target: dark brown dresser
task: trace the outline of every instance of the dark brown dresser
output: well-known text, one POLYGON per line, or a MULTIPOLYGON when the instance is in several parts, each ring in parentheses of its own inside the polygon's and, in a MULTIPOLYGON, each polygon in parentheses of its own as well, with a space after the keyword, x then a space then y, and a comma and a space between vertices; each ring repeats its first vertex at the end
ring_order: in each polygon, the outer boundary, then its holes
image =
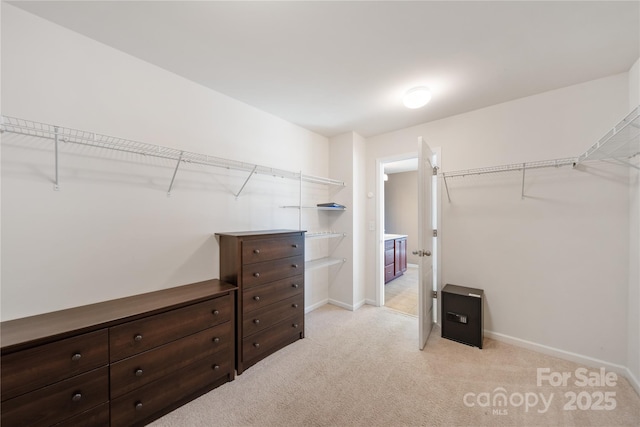
POLYGON ((77 425, 108 426, 144 425, 204 393, 234 378, 235 286, 217 280, 202 282, 105 302, 5 322, 1 322, 1 423, 3 427, 22 426, 73 426, 77 425))
POLYGON ((304 338, 304 231, 290 230, 269 230, 252 232, 217 233, 220 245, 220 278, 238 287, 237 307, 236 368, 238 374, 269 355, 297 340, 304 338))

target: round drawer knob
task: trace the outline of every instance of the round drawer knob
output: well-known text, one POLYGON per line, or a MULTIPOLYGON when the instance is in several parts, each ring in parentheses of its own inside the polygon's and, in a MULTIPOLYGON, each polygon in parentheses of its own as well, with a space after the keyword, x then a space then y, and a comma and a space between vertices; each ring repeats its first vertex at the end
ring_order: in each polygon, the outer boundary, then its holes
POLYGON ((255 296, 252 298, 256 301, 260 301, 260 297, 259 296, 255 296))
POLYGON ((257 272, 252 275, 257 278, 260 277, 260 273, 257 272))
POLYGON ((218 343, 220 342, 220 338, 218 337, 216 337, 212 339, 213 342, 217 344, 218 343))
POLYGON ((80 360, 82 356, 81 357, 81 353, 76 353, 72 355, 71 359, 72 361, 76 361, 80 360))
POLYGON ((257 326, 260 322, 260 320, 258 319, 254 319, 253 321, 257 326))
POLYGON ((299 288, 299 285, 294 283, 293 285, 292 283, 292 287, 295 288, 299 288))
POLYGON ((294 308, 298 308, 298 304, 297 303, 293 303, 292 306, 294 308))
POLYGON ((136 410, 141 410, 143 405, 141 401, 136 401, 134 405, 136 410))
POLYGON ((292 244, 293 249, 294 248, 298 248, 298 244, 292 244))
POLYGON ((139 342, 143 339, 143 338, 142 334, 136 334, 134 337, 134 341, 139 342))
POLYGON ((213 309, 212 314, 217 316, 218 314, 219 316, 219 310, 214 310, 213 309))
POLYGON ((142 376, 143 372, 143 370, 139 368, 135 370, 135 376, 140 377, 142 376))
POLYGON ((216 364, 214 364, 213 366, 212 364, 212 369, 215 370, 219 370, 220 368, 220 366, 216 364))
POLYGON ((298 264, 292 264, 292 268, 298 268, 298 264))
POLYGON ((256 348, 259 348, 260 346, 260 344, 259 343, 255 343, 252 345, 256 348))
POLYGON ((293 329, 294 328, 298 328, 298 324, 297 323, 293 323, 295 324, 292 324, 293 329))
POLYGON ((72 400, 73 402, 77 402, 81 400, 82 396, 80 392, 75 392, 72 396, 72 400))
POLYGON ((255 249, 254 248, 253 253, 258 254, 260 254, 260 250, 259 249, 255 249))

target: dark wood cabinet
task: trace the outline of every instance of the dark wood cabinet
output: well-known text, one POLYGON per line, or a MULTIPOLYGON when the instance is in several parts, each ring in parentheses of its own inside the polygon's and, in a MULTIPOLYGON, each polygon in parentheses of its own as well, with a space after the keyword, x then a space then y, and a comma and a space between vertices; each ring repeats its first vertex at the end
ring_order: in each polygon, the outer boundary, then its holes
POLYGON ((385 236, 385 268, 384 266, 385 283, 386 283, 402 275, 407 269, 407 237, 403 235, 392 235, 388 236, 385 236))
POLYGON ((220 278, 238 287, 237 307, 236 368, 238 374, 274 352, 304 337, 304 231, 288 230, 269 230, 256 232, 217 233, 220 245, 220 278))
POLYGON ((216 279, 198 283, 6 322, 2 322, 1 421, 3 426, 39 426, 64 425, 118 426, 143 425, 196 397, 234 378, 235 342, 235 287, 216 279))

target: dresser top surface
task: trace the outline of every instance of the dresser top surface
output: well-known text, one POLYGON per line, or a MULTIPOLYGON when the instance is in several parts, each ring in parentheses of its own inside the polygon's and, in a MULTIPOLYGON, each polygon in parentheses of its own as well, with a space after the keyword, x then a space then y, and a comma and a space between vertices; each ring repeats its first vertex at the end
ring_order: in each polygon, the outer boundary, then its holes
POLYGON ((77 333, 91 331, 136 319, 142 317, 226 294, 237 289, 234 285, 216 279, 205 281, 97 303, 8 321, 0 323, 1 348, 3 353, 61 338, 77 333))
POLYGON ((255 236, 268 236, 275 235, 290 234, 294 233, 297 234, 307 232, 304 230, 278 229, 272 230, 266 230, 250 231, 228 232, 214 233, 218 236, 246 237, 255 236))

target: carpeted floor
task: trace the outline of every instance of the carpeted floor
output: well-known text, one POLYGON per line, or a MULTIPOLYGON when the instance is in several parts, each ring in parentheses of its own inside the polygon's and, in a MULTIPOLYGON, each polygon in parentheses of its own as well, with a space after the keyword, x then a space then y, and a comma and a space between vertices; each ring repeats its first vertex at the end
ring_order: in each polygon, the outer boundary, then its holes
MULTIPOLYGON (((417 426, 638 426, 640 422, 640 398, 621 375, 614 386, 576 386, 580 365, 485 338, 483 350, 441 338, 435 329, 424 351, 418 351, 416 318, 384 308, 365 306, 354 312, 326 305, 306 315, 306 337, 251 367, 235 380, 216 389, 154 422, 154 426, 417 426), (552 387, 546 379, 537 385, 537 368, 548 368, 552 378, 565 372, 571 375, 566 386, 552 387)), ((596 368, 587 368, 586 374, 600 375, 596 368)))
POLYGON ((401 276, 385 284, 385 306, 392 309, 408 314, 418 316, 418 283, 419 279, 418 274, 419 270, 417 266, 409 266, 406 272, 401 276))

